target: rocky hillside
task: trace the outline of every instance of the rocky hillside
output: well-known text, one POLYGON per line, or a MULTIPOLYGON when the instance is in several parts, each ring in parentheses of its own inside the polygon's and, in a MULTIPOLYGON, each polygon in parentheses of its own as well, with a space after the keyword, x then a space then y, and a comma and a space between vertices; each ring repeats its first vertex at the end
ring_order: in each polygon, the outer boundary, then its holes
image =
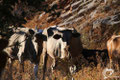
POLYGON ((27 24, 22 24, 27 27, 33 27, 37 26, 42 29, 43 29, 46 27, 53 25, 55 25, 67 27, 74 27, 78 30, 77 31, 81 33, 81 39, 84 47, 86 48, 93 49, 95 48, 104 49, 106 45, 105 44, 106 40, 108 40, 111 35, 115 34, 119 34, 120 16, 120 9, 119 4, 120 6, 120 1, 118 0, 65 0, 67 1, 61 0, 54 0, 56 1, 46 0, 51 2, 49 2, 49 7, 48 11, 43 11, 35 15, 31 20, 27 20, 27 24))

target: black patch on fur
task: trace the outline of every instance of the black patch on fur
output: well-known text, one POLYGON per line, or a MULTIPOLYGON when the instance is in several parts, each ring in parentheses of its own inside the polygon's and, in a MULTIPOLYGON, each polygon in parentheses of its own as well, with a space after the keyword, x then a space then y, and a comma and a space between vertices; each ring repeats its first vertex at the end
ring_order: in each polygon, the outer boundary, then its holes
POLYGON ((34 36, 38 39, 44 39, 42 40, 47 41, 47 36, 41 33, 37 34, 34 36))
POLYGON ((56 34, 52 37, 55 39, 60 39, 61 37, 61 35, 57 34, 56 34))
POLYGON ((80 33, 72 33, 72 36, 75 37, 80 37, 80 33))
POLYGON ((29 29, 29 33, 32 35, 35 33, 32 29, 29 29))

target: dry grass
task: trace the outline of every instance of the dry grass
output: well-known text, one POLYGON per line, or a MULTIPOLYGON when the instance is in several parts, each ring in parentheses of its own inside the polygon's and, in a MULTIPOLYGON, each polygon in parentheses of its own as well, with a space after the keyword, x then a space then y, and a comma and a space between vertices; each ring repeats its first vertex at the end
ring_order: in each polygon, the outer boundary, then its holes
MULTIPOLYGON (((66 62, 59 62, 57 66, 56 67, 56 68, 52 74, 51 73, 49 69, 51 68, 48 66, 46 74, 46 76, 45 80, 71 80, 73 76, 74 80, 105 80, 103 79, 103 75, 102 73, 105 68, 105 66, 101 66, 106 64, 103 62, 99 62, 99 60, 97 66, 94 66, 96 65, 92 62, 88 63, 84 60, 84 63, 81 64, 81 59, 78 59, 79 63, 77 64, 78 68, 78 70, 75 74, 71 75, 69 74, 67 70, 67 66, 66 62)), ((34 80, 33 67, 34 65, 29 62, 30 61, 25 61, 24 64, 25 64, 24 69, 25 69, 24 72, 20 72, 20 66, 18 61, 15 61, 13 64, 12 68, 11 69, 8 63, 7 66, 6 65, 5 70, 2 76, 1 80, 34 80)), ((41 66, 39 66, 38 77, 40 79, 41 79, 42 73, 41 66)), ((120 73, 117 69, 116 71, 112 76, 116 75, 119 76, 120 74, 120 73)), ((106 79, 109 80, 118 80, 120 79, 116 79, 110 78, 112 79, 106 79)), ((49 60, 47 64, 50 62, 51 62, 49 58, 49 60)))

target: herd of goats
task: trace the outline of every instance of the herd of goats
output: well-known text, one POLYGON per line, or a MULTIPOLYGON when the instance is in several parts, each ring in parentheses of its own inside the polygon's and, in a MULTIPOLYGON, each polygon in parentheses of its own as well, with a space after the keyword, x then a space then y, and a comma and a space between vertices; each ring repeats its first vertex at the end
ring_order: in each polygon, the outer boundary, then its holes
MULTIPOLYGON (((75 28, 62 27, 56 26, 53 26, 46 28, 43 30, 24 28, 19 28, 15 29, 14 34, 10 37, 8 45, 3 51, 9 56, 8 61, 10 63, 14 62, 13 61, 13 60, 18 59, 21 65, 23 66, 25 60, 29 60, 36 65, 34 65, 34 70, 35 80, 39 79, 38 78, 37 75, 38 71, 38 67, 40 60, 40 56, 42 53, 43 71, 43 80, 44 80, 45 76, 44 77, 45 73, 46 59, 46 55, 49 55, 52 59, 52 61, 51 70, 52 72, 56 65, 56 60, 57 58, 71 60, 72 58, 72 56, 69 50, 70 50, 70 43, 74 43, 73 41, 71 42, 72 38, 77 38, 81 35, 75 30, 75 28)), ((110 67, 112 67, 114 58, 120 58, 120 35, 113 35, 107 42, 107 46, 110 63, 110 67)), ((75 72, 76 68, 76 66, 75 65, 71 65, 69 69, 71 73, 75 72)))

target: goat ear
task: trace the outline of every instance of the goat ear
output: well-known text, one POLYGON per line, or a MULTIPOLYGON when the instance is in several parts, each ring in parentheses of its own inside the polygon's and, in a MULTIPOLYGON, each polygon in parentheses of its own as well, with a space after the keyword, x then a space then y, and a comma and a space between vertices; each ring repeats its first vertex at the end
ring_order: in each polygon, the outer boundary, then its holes
POLYGON ((75 37, 79 37, 80 35, 80 33, 72 33, 72 36, 75 37))
POLYGON ((50 27, 47 31, 48 35, 48 37, 53 35, 54 34, 51 28, 50 27))
POLYGON ((35 33, 32 29, 29 29, 29 33, 32 35, 35 33))
POLYGON ((56 34, 52 37, 55 39, 60 39, 61 37, 61 35, 57 34, 56 34))

